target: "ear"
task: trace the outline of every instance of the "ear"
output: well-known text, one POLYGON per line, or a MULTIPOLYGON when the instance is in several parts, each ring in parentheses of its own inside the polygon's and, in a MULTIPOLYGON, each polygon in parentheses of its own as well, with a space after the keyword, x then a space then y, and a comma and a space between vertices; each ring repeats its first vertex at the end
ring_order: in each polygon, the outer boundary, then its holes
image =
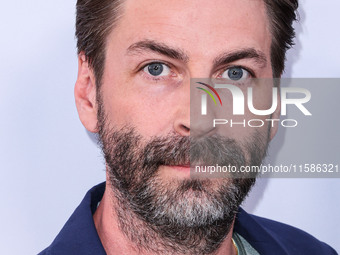
MULTIPOLYGON (((278 84, 277 89, 277 107, 276 109, 271 116, 271 119, 276 119, 280 120, 281 106, 280 86, 278 84)), ((270 140, 272 140, 276 134, 278 130, 279 125, 278 121, 274 121, 273 123, 274 123, 270 130, 270 140)))
POLYGON ((79 117, 82 123, 87 130, 94 133, 97 132, 97 113, 96 90, 96 86, 95 77, 92 68, 91 69, 84 53, 81 52, 78 57, 78 77, 75 86, 74 92, 76 105, 78 112, 79 117))

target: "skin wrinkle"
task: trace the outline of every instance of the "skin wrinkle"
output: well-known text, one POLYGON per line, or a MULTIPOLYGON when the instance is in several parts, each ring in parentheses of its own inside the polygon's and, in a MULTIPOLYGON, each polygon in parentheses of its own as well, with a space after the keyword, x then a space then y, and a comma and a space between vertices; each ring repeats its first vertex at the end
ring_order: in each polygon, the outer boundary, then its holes
POLYGON ((170 47, 165 44, 151 40, 142 40, 128 47, 127 51, 127 55, 135 53, 134 52, 140 53, 144 51, 152 51, 168 57, 174 59, 180 60, 184 62, 188 62, 189 58, 188 55, 181 50, 170 47))

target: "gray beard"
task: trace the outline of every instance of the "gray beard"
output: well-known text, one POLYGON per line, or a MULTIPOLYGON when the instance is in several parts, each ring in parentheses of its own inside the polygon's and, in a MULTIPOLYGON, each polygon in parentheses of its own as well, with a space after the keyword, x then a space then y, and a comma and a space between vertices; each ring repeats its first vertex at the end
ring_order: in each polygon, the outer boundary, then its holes
POLYGON ((243 165, 260 165, 266 153, 268 139, 257 133, 243 143, 245 150, 234 140, 215 135, 198 140, 173 134, 163 137, 155 137, 146 142, 136 132, 134 128, 128 127, 121 130, 109 129, 101 111, 98 128, 102 148, 108 168, 109 179, 112 190, 115 212, 118 217, 118 223, 121 230, 139 252, 162 254, 214 254, 230 231, 239 206, 244 199, 255 182, 255 176, 243 176, 243 178, 197 179, 189 179, 168 181, 161 179, 158 175, 158 167, 166 165, 184 165, 205 162, 212 162, 222 165, 233 165, 239 167, 243 165))

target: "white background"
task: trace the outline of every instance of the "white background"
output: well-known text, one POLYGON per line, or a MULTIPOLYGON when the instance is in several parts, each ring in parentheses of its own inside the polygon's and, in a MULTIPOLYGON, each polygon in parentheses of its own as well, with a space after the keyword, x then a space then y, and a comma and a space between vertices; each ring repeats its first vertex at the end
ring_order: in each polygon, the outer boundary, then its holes
MULTIPOLYGON (((78 119, 73 96, 73 89, 77 72, 77 61, 74 35, 75 1, 65 0, 54 1, 42 0, 31 1, 14 0, 1 2, 0 29, 0 162, 0 189, 1 199, 0 222, 0 254, 36 254, 51 243, 89 188, 105 180, 104 163, 100 152, 93 139, 85 130, 78 119)), ((339 191, 340 179, 261 179, 244 204, 245 209, 249 212, 293 225, 302 229, 331 245, 340 252, 340 198, 339 191)), ((286 77, 340 77, 340 35, 339 31, 340 17, 340 0, 302 0, 300 10, 301 22, 296 26, 298 34, 295 48, 289 52, 286 77)), ((271 146, 269 162, 286 162, 291 158, 306 158, 311 161, 317 161, 324 158, 317 155, 334 155, 328 160, 339 160, 340 148, 339 128, 334 128, 326 134, 322 126, 306 137, 301 133, 281 129, 271 146), (298 139, 306 145, 295 149, 298 139), (333 142, 329 146, 324 141, 325 136, 333 142)), ((330 122, 324 124, 339 127, 339 108, 334 108, 334 112, 328 114, 330 122)), ((336 94, 340 96, 340 85, 336 94)), ((325 99, 325 104, 331 103, 325 99)))

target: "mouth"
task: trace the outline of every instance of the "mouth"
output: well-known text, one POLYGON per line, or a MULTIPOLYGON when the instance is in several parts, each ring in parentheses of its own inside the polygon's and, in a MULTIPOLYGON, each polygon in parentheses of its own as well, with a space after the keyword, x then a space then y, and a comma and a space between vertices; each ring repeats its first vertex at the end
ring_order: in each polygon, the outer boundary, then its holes
POLYGON ((183 164, 179 165, 167 165, 166 167, 170 168, 172 173, 176 173, 177 174, 189 176, 190 174, 190 166, 191 168, 190 164, 183 164))
POLYGON ((169 166, 177 169, 184 169, 182 170, 190 169, 191 165, 190 167, 190 164, 187 164, 183 165, 171 165, 169 166))

